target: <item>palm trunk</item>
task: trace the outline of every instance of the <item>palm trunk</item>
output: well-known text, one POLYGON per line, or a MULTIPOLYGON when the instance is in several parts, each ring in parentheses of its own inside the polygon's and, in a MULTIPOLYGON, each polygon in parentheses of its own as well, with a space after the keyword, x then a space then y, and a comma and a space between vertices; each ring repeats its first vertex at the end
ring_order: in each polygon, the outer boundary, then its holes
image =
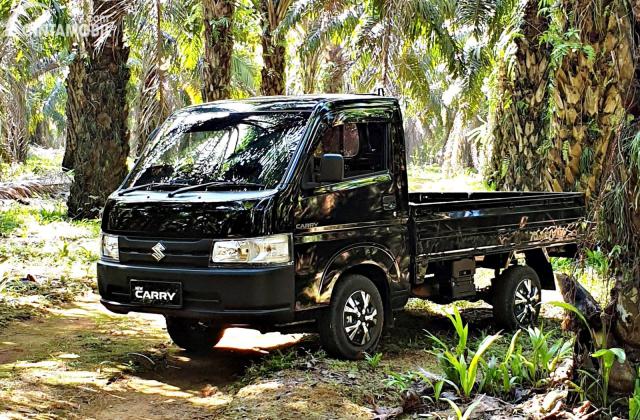
POLYGON ((6 108, 6 115, 3 122, 4 124, 5 145, 0 146, 1 151, 0 156, 5 155, 9 161, 18 162, 22 163, 26 160, 28 149, 28 129, 26 95, 26 86, 21 82, 17 80, 11 80, 9 85, 11 89, 2 97, 2 102, 6 108))
MULTIPOLYGON (((517 41, 518 50, 514 75, 503 80, 501 97, 508 98, 510 106, 496 116, 494 123, 495 142, 492 161, 493 179, 500 188, 534 189, 551 191, 576 190, 585 191, 595 218, 599 223, 598 239, 606 252, 615 251, 616 257, 611 258, 612 275, 617 279, 609 312, 612 317, 613 334, 608 345, 623 347, 635 354, 640 347, 640 304, 637 297, 640 293, 640 181, 639 177, 640 155, 634 155, 633 150, 640 150, 640 140, 635 137, 640 129, 640 103, 631 88, 639 82, 635 69, 638 64, 633 54, 634 39, 640 35, 639 16, 630 12, 624 0, 606 0, 598 2, 563 0, 564 15, 570 17, 558 33, 565 33, 572 28, 578 29, 583 47, 577 51, 569 51, 555 67, 548 64, 552 46, 539 44, 540 36, 548 29, 549 21, 537 13, 537 1, 530 0, 523 29, 524 37, 517 41), (593 52, 591 60, 585 47, 591 48, 593 52)), ((633 369, 628 367, 613 370, 612 376, 631 372, 631 380, 612 381, 613 388, 628 388, 633 386, 633 369)), ((634 10, 639 11, 640 2, 635 1, 634 10)))
POLYGON ((318 49, 301 54, 302 79, 303 89, 303 93, 308 94, 316 93, 316 83, 320 67, 320 61, 321 55, 319 49, 318 49))
POLYGON ((385 5, 385 8, 383 10, 383 14, 382 21, 384 26, 384 30, 382 42, 382 62, 381 85, 382 89, 388 90, 390 86, 389 79, 389 59, 392 23, 390 14, 391 12, 391 5, 385 5))
MULTIPOLYGON (((2 107, 0 133, 3 137, 0 143, 0 162, 4 160, 14 162, 24 162, 27 158, 29 134, 28 132, 27 109, 27 88, 23 82, 17 79, 9 71, 7 74, 8 83, 3 87, 7 90, 0 95, 0 107, 2 107)), ((1 59, 0 64, 3 64, 1 59)))
POLYGON ((69 67, 66 83, 67 98, 66 109, 67 124, 66 135, 65 152, 62 163, 63 170, 73 170, 75 165, 74 162, 77 146, 77 128, 81 113, 85 111, 85 107, 86 99, 84 95, 82 87, 84 83, 85 73, 85 67, 82 58, 76 50, 76 55, 69 67))
POLYGON ((327 70, 327 75, 324 81, 324 89, 326 93, 344 93, 344 75, 346 72, 348 65, 347 59, 345 58, 342 46, 338 45, 331 45, 326 52, 326 60, 329 66, 327 70))
POLYGON ((82 98, 83 108, 73 110, 78 119, 69 128, 74 131, 76 147, 73 159, 74 177, 68 201, 68 216, 78 218, 92 218, 97 217, 109 194, 117 188, 127 173, 126 161, 129 151, 129 135, 127 127, 128 106, 126 99, 126 88, 129 78, 129 70, 126 65, 129 52, 123 41, 123 15, 111 15, 117 7, 118 0, 95 0, 94 5, 94 23, 108 16, 114 19, 114 29, 101 47, 97 45, 98 40, 92 37, 88 41, 88 60, 84 66, 84 76, 80 86, 72 86, 69 90, 81 92, 78 96, 82 98))
POLYGON ((164 53, 164 41, 161 27, 162 19, 162 6, 160 0, 156 0, 155 5, 156 18, 155 27, 155 42, 147 45, 151 53, 143 58, 143 81, 140 85, 138 99, 135 110, 137 125, 135 129, 135 156, 141 156, 151 134, 166 118, 170 112, 167 100, 165 81, 166 77, 163 69, 164 53))
POLYGON ((548 28, 548 23, 538 12, 538 1, 529 0, 525 13, 525 22, 521 38, 516 39, 517 50, 512 77, 508 76, 506 67, 500 69, 501 75, 498 89, 503 93, 498 95, 500 102, 497 107, 497 115, 493 116, 494 134, 493 154, 489 167, 491 181, 500 189, 507 190, 519 189, 524 190, 560 190, 560 186, 554 189, 555 174, 547 172, 547 153, 538 153, 539 148, 545 143, 545 136, 549 129, 545 116, 547 101, 547 91, 550 47, 540 43, 540 37, 548 28))
MULTIPOLYGON (((0 161, 24 162, 27 156, 28 148, 27 92, 27 87, 23 78, 15 72, 20 51, 17 42, 5 35, 4 30, 0 30, 0 82, 4 82, 0 87, 0 137, 0 161)), ((13 5, 9 12, 14 13, 13 5)))
POLYGON ((204 72, 203 76, 204 82, 203 96, 206 102, 230 98, 231 62, 233 47, 233 38, 232 29, 234 9, 234 3, 230 0, 203 0, 203 8, 205 28, 205 49, 204 72))
MULTIPOLYGON (((640 76, 637 72, 638 64, 634 41, 640 36, 640 1, 636 0, 631 14, 622 1, 612 1, 614 14, 604 13, 607 18, 604 23, 607 34, 601 34, 600 42, 604 51, 595 51, 601 61, 599 80, 605 80, 610 83, 597 89, 593 102, 598 104, 598 121, 601 126, 603 140, 598 147, 594 145, 593 175, 587 179, 587 191, 596 196, 593 207, 598 210, 600 228, 605 252, 616 257, 611 258, 612 274, 616 281, 608 311, 612 316, 614 344, 627 350, 627 356, 634 364, 633 369, 627 364, 612 372, 612 388, 629 394, 633 389, 637 370, 640 364, 640 302, 637 298, 640 292, 640 197, 640 99, 635 92, 630 92, 640 81, 640 76)), ((603 28, 602 24, 594 28, 594 32, 603 28)))
POLYGON ((266 96, 281 95, 285 95, 285 66, 286 50, 282 36, 276 36, 274 32, 280 22, 280 17, 278 11, 282 6, 280 0, 260 0, 260 13, 262 29, 261 43, 262 45, 264 66, 261 72, 262 77, 261 86, 261 93, 266 96))

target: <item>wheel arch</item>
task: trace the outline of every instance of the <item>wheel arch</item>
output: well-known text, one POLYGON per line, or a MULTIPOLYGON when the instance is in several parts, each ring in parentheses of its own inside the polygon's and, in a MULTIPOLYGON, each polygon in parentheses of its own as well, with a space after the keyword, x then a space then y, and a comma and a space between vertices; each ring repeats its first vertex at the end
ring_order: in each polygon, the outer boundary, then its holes
POLYGON ((377 244, 358 244, 344 249, 335 254, 324 270, 320 288, 324 303, 329 303, 335 287, 340 280, 351 274, 360 274, 370 279, 377 287, 382 298, 385 309, 385 318, 391 315, 391 282, 399 282, 401 278, 401 273, 398 263, 389 250, 377 244))

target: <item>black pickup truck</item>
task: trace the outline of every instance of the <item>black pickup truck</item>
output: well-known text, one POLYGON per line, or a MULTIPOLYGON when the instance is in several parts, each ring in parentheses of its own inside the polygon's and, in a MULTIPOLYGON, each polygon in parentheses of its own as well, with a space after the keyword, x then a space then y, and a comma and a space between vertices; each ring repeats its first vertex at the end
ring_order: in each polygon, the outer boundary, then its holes
POLYGON ((371 95, 326 95, 293 97, 271 97, 209 103, 176 111, 160 128, 118 191, 110 196, 103 213, 98 283, 103 305, 118 314, 133 311, 159 313, 166 317, 168 333, 178 346, 193 351, 212 349, 228 326, 247 326, 266 331, 318 330, 325 350, 338 357, 357 358, 375 349, 384 327, 393 326, 393 312, 403 308, 411 296, 441 302, 483 299, 493 305, 495 322, 504 328, 516 328, 536 322, 540 307, 541 289, 555 287, 549 256, 574 256, 585 214, 583 195, 575 193, 498 192, 465 193, 409 193, 401 111, 397 99, 371 95), (473 281, 477 266, 494 270, 491 286, 480 290, 473 281))

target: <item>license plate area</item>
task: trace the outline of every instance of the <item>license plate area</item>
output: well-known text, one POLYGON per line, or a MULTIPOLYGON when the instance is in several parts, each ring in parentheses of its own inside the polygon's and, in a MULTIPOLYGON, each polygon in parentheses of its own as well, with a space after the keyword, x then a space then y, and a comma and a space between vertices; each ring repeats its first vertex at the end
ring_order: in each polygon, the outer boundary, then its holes
POLYGON ((151 306, 174 307, 182 307, 182 286, 180 282, 149 281, 147 280, 132 280, 130 282, 130 290, 131 302, 139 304, 151 306))

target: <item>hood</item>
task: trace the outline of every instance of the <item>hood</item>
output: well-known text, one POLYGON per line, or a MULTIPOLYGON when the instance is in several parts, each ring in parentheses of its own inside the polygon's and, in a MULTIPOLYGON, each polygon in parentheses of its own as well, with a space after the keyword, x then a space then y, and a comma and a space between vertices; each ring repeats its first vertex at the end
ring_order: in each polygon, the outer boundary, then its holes
POLYGON ((272 233, 272 215, 276 192, 274 189, 265 191, 249 191, 201 192, 185 193, 172 198, 167 197, 167 192, 151 191, 135 191, 122 196, 112 195, 107 202, 103 213, 102 228, 105 232, 130 236, 162 238, 236 238, 266 235, 272 233))

